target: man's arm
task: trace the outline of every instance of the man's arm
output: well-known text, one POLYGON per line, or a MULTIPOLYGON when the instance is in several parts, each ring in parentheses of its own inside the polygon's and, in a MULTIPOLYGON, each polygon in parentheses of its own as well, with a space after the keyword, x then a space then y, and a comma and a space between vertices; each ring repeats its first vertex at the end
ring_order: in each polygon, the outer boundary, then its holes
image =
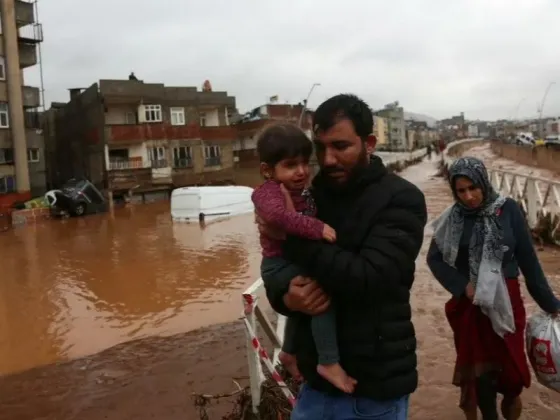
POLYGON ((256 212, 262 219, 267 224, 275 228, 281 229, 288 234, 301 236, 310 239, 320 240, 323 236, 324 223, 313 217, 303 215, 295 211, 288 211, 285 197, 278 183, 269 182, 264 184, 253 192, 252 197, 256 212))
POLYGON ((405 189, 394 196, 386 209, 381 211, 371 226, 364 226, 369 232, 360 250, 355 252, 345 250, 335 244, 316 242, 289 236, 283 249, 285 257, 299 266, 319 283, 329 295, 352 302, 361 301, 372 301, 381 291, 404 285, 411 288, 411 284, 404 284, 405 280, 415 271, 415 260, 423 243, 423 233, 427 218, 425 199, 421 191, 415 187, 405 189))

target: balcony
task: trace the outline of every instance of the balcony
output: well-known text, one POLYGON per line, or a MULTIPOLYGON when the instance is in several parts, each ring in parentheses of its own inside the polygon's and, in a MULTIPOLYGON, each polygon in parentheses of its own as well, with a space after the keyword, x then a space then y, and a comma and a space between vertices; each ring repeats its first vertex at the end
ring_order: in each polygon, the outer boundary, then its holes
POLYGON ((20 68, 22 69, 36 65, 38 60, 37 57, 37 52, 36 45, 27 43, 19 42, 19 54, 20 68))
POLYGON ((147 123, 134 125, 129 124, 123 125, 114 125, 108 126, 108 138, 109 142, 126 144, 139 143, 150 140, 185 139, 196 138, 200 138, 200 129, 198 125, 172 126, 165 123, 147 123))
POLYGON ((17 0, 15 2, 15 11, 16 23, 18 27, 19 27, 31 24, 35 22, 34 7, 33 3, 29 1, 17 0))
POLYGON ((206 141, 221 140, 227 140, 234 141, 237 137, 237 131, 235 126, 217 126, 209 127, 205 126, 200 128, 200 135, 201 139, 206 141))
MULTIPOLYGON (((24 86, 22 90, 23 98, 23 107, 28 108, 34 108, 39 107, 41 103, 40 99, 40 95, 39 88, 36 87, 24 86)), ((8 95, 7 86, 7 82, 0 82, 0 102, 9 102, 8 95)))

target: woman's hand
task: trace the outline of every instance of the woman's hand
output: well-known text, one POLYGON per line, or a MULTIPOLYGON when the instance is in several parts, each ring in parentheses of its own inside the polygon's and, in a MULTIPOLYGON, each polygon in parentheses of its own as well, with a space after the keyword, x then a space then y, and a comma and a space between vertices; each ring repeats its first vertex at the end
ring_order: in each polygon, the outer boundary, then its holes
POLYGON ((475 293, 475 290, 473 284, 470 282, 469 282, 466 287, 465 291, 465 295, 468 299, 472 301, 474 297, 475 293))

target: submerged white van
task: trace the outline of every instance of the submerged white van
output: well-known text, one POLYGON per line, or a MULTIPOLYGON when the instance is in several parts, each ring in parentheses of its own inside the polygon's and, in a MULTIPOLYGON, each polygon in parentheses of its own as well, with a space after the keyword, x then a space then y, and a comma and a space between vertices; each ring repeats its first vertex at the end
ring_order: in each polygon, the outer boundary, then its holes
POLYGON ((254 207, 251 198, 253 192, 252 188, 244 186, 202 186, 200 187, 188 187, 178 188, 172 191, 171 198, 171 216, 173 221, 197 222, 201 220, 207 222, 229 217, 254 212, 254 207))

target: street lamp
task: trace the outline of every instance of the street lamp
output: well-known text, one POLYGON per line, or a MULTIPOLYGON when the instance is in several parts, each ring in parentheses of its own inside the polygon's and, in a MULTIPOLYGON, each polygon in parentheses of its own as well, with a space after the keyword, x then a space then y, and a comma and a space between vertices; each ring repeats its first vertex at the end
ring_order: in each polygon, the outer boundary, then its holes
POLYGON ((556 82, 552 81, 548 84, 548 85, 543 96, 539 109, 539 136, 541 139, 544 137, 542 116, 546 99, 550 90, 552 86, 556 84, 556 82))
POLYGON ((315 87, 321 86, 321 84, 319 83, 314 83, 311 88, 306 98, 303 103, 303 107, 299 118, 298 125, 300 127, 302 127, 303 119, 304 114, 307 106, 308 101, 315 87))

